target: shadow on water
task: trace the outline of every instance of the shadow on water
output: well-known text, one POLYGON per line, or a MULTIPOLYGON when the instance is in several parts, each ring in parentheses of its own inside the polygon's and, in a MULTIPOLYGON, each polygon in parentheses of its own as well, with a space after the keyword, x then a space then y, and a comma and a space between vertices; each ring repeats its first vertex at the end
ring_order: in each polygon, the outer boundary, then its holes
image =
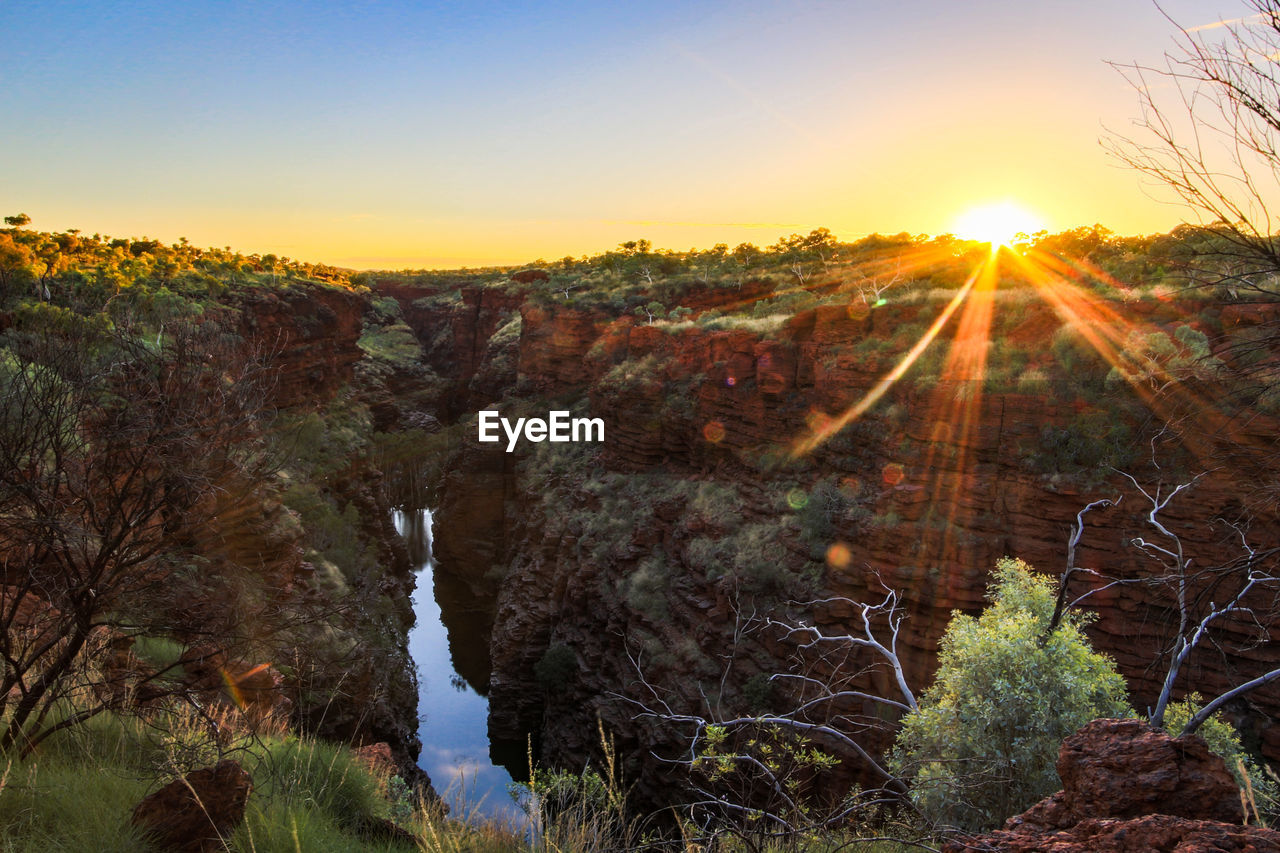
POLYGON ((418 764, 429 774, 437 791, 448 801, 454 814, 465 815, 474 812, 483 816, 524 821, 524 815, 507 794, 512 778, 506 769, 492 761, 487 729, 488 637, 489 626, 484 618, 470 619, 466 603, 443 573, 438 577, 432 555, 431 514, 429 510, 394 511, 394 521, 418 572, 414 604, 416 623, 409 636, 409 650, 419 672, 419 736, 423 744, 418 764), (438 598, 447 605, 455 603, 447 620, 443 619, 438 598))

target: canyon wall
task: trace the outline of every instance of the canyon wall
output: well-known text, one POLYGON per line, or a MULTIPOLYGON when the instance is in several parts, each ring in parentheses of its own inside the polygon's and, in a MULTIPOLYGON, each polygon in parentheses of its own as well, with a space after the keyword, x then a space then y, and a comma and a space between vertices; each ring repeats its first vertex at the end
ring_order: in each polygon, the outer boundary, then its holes
MULTIPOLYGON (((705 700, 746 708, 759 676, 785 670, 796 648, 768 631, 742 632, 745 622, 801 592, 813 597, 880 598, 883 586, 900 591, 906 616, 898 647, 917 693, 929 683, 941 635, 955 610, 977 612, 995 561, 1010 554, 1056 576, 1064 568, 1071 523, 1090 500, 1125 496, 1119 505, 1089 513, 1076 564, 1133 579, 1153 574, 1153 563, 1126 543, 1151 533, 1142 496, 1116 472, 1088 464, 1092 450, 1056 444, 1077 432, 1111 430, 1098 413, 1109 404, 1085 397, 1069 375, 995 389, 945 369, 897 382, 859 418, 803 452, 792 454, 799 442, 864 398, 907 350, 903 329, 923 329, 937 312, 928 305, 823 305, 760 332, 748 324, 717 330, 690 323, 654 324, 546 300, 521 302, 519 339, 485 347, 476 342, 517 307, 512 300, 464 290, 455 309, 410 319, 428 351, 448 325, 464 424, 435 521, 440 570, 462 583, 493 626, 488 662, 472 664, 491 700, 490 729, 494 741, 520 742, 533 731, 544 760, 575 767, 598 749, 597 718, 629 759, 642 796, 659 799, 679 774, 649 754, 672 755, 673 731, 636 716, 649 685, 676 707, 696 708, 705 700), (525 443, 517 454, 474 441, 474 410, 500 400, 528 415, 563 407, 604 419, 606 439, 599 448, 572 451, 525 443), (504 358, 516 365, 480 389, 473 379, 504 358), (806 508, 822 496, 830 511, 806 508)), ((1274 542, 1280 529, 1263 504, 1249 501, 1237 470, 1216 466, 1215 447, 1265 443, 1277 426, 1271 418, 1220 424, 1222 442, 1194 448, 1181 471, 1152 469, 1148 401, 1138 399, 1114 416, 1134 421, 1110 441, 1128 441, 1132 469, 1143 484, 1204 471, 1189 499, 1172 502, 1160 517, 1201 560, 1226 559, 1237 552, 1222 522, 1252 516, 1251 540, 1274 542)), ((1168 635, 1168 601, 1148 585, 1130 584, 1103 590, 1088 600, 1098 615, 1090 636, 1120 664, 1138 709, 1154 700, 1163 671, 1155 662, 1168 635)), ((1208 653, 1195 659, 1189 679, 1204 695, 1215 695, 1235 679, 1234 668, 1276 662, 1278 653, 1237 622, 1226 633, 1250 648, 1223 658, 1208 653)), ((1280 693, 1267 689, 1230 709, 1250 742, 1280 760, 1280 731, 1268 722, 1280 709, 1280 693)), ((1007 337, 1042 353, 1061 323, 1045 305, 1025 307, 1007 337)), ((815 624, 836 634, 850 630, 851 609, 836 602, 810 609, 815 624)), ((1136 307, 1152 323, 1179 323, 1185 306, 1136 307)), ((410 312, 421 291, 386 288, 410 312)), ((861 686, 884 689, 883 676, 868 675, 861 686)), ((934 347, 950 347, 954 333, 945 331, 934 347)), ((1076 595, 1099 583, 1078 577, 1076 595)))
MULTIPOLYGON (((267 403, 275 413, 277 451, 288 470, 283 481, 252 484, 251 498, 228 505, 206 530, 202 549, 213 572, 250 571, 274 600, 266 606, 276 620, 308 622, 294 629, 297 649, 277 648, 276 665, 289 665, 294 673, 285 683, 298 721, 317 734, 358 743, 388 742, 406 778, 425 778, 417 769, 417 687, 405 640, 413 619, 410 597, 415 583, 412 568, 392 522, 383 475, 367 447, 367 435, 348 445, 329 443, 317 454, 324 473, 298 468, 290 458, 305 441, 295 425, 310 417, 315 424, 383 403, 390 392, 383 383, 363 381, 356 367, 368 356, 358 345, 370 306, 368 295, 347 288, 296 282, 289 287, 232 290, 223 302, 237 313, 239 331, 246 348, 265 361, 274 376, 267 403), (316 531, 307 529, 307 518, 289 507, 295 490, 313 489, 313 503, 324 501, 346 511, 353 525, 342 534, 364 556, 359 565, 328 566, 309 548, 316 531), (342 659, 341 673, 316 658, 320 647, 342 659)), ((201 633, 224 602, 190 602, 192 632, 201 633)), ((262 625, 263 631, 278 632, 281 625, 262 625)))

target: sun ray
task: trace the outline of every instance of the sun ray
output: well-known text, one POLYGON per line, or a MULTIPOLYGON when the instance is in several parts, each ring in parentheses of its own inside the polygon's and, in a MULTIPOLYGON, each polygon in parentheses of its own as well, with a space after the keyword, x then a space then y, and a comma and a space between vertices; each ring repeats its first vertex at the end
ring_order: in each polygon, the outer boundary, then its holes
POLYGON ((1078 334, 1115 371, 1147 409, 1165 423, 1192 417, 1198 425, 1197 430, 1183 431, 1187 449, 1210 465, 1218 437, 1233 429, 1230 420, 1223 410, 1220 397, 1212 387, 1185 382, 1156 360, 1143 362, 1146 379, 1139 382, 1132 377, 1133 357, 1126 358, 1134 343, 1150 335, 1166 335, 1157 325, 1127 319, 1097 294, 1087 290, 1089 279, 1121 287, 1114 279, 1082 260, 1068 261, 1051 254, 1034 250, 1016 258, 1019 269, 1067 326, 1078 334))
MULTIPOLYGON (((915 528, 912 552, 926 565, 964 565, 973 539, 964 533, 978 526, 989 459, 982 454, 992 450, 991 439, 979 431, 991 405, 984 392, 990 366, 992 331, 999 304, 996 285, 1007 280, 1032 289, 1056 317, 1061 329, 1070 329, 1085 349, 1096 353, 1104 370, 1116 368, 1107 379, 1107 396, 1112 396, 1116 376, 1123 380, 1116 401, 1131 400, 1160 424, 1193 421, 1198 429, 1183 432, 1185 448, 1207 466, 1221 450, 1221 438, 1240 432, 1222 405, 1225 394, 1205 372, 1192 379, 1179 363, 1158 354, 1171 343, 1168 325, 1144 319, 1139 305, 1129 310, 1105 290, 1129 296, 1133 290, 1086 260, 1062 257, 1032 246, 1006 250, 993 243, 990 252, 975 252, 963 243, 941 242, 899 253, 880 253, 843 268, 851 276, 900 276, 907 280, 931 277, 930 264, 947 266, 964 257, 973 262, 970 274, 931 324, 896 364, 836 417, 815 411, 806 430, 790 444, 792 459, 810 454, 877 405, 928 349, 960 310, 937 380, 926 397, 921 419, 931 424, 923 452, 911 461, 911 471, 898 462, 886 465, 882 476, 892 491, 924 492, 922 496, 888 498, 915 528)), ((1074 393, 1066 398, 1046 397, 1053 423, 1065 423, 1081 411, 1101 411, 1107 407, 1079 401, 1074 393)), ((945 586, 969 583, 957 574, 932 581, 945 586)), ((863 289, 861 311, 875 308, 863 289)), ((857 283, 848 279, 838 290, 852 290, 857 283)))
MULTIPOLYGON (((978 268, 975 284, 965 304, 938 383, 934 386, 928 412, 933 425, 921 470, 927 473, 927 518, 920 532, 922 553, 934 561, 943 560, 956 565, 964 562, 957 530, 970 526, 972 510, 965 497, 973 492, 974 461, 971 452, 984 403, 984 385, 987 374, 991 325, 994 314, 998 267, 994 259, 978 268)), ((962 578, 952 577, 946 583, 963 583, 962 578)))
POLYGON ((854 422, 879 401, 884 395, 910 368, 934 340, 945 325, 973 289, 981 274, 989 265, 989 261, 984 261, 970 276, 929 328, 891 371, 884 376, 856 403, 849 407, 837 417, 820 419, 811 429, 810 434, 797 440, 791 448, 790 454, 794 459, 807 454, 820 446, 845 427, 854 422))

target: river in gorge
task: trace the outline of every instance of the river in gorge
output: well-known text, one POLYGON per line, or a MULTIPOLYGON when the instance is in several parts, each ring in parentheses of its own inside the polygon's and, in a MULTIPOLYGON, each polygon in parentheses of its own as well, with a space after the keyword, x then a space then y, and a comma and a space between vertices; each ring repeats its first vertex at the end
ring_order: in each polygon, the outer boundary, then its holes
MULTIPOLYGON (((417 669, 419 682, 419 734, 422 744, 418 765, 428 773, 437 792, 447 800, 454 815, 473 814, 523 823, 524 815, 507 792, 513 777, 491 759, 487 725, 489 700, 460 674, 452 649, 474 654, 477 649, 464 646, 484 643, 487 650, 487 637, 477 630, 473 636, 454 636, 452 647, 438 598, 439 585, 432 553, 432 517, 429 509, 394 512, 395 527, 404 539, 418 576, 414 599, 415 624, 409 635, 409 651, 417 669)), ((456 627, 460 621, 456 614, 448 622, 456 627)))

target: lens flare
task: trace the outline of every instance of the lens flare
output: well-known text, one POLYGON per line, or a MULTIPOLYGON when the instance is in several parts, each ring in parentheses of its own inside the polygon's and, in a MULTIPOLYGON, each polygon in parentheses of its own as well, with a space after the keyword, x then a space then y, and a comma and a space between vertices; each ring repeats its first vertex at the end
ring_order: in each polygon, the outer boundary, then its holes
POLYGON ((857 420, 881 399, 910 368, 934 340, 956 311, 962 306, 982 274, 992 266, 990 258, 976 269, 914 346, 902 357, 898 364, 869 390, 864 397, 837 417, 825 418, 819 423, 810 422, 810 433, 794 442, 790 451, 793 458, 804 456, 823 444, 842 429, 857 420))
MULTIPOLYGON (((915 407, 914 423, 930 425, 924 435, 892 432, 884 437, 886 451, 905 454, 868 478, 867 490, 886 518, 901 508, 918 534, 904 547, 918 565, 961 566, 971 563, 991 478, 990 457, 1003 449, 992 444, 1003 432, 1005 396, 988 399, 989 387, 998 389, 1014 370, 1006 359, 1011 341, 1054 350, 1065 341, 1095 354, 1161 422, 1194 417, 1200 428, 1187 432, 1186 449, 1203 459, 1213 458, 1213 437, 1237 430, 1215 396, 1219 393, 1213 381, 1183 382, 1174 363, 1141 356, 1141 344, 1170 338, 1166 328, 1119 308, 1107 292, 1129 293, 1132 289, 1084 259, 1063 257, 1032 244, 1013 252, 998 250, 1018 233, 1040 230, 1037 218, 1008 203, 973 210, 956 230, 964 237, 991 242, 991 253, 973 251, 974 246, 938 241, 895 258, 892 266, 864 265, 853 270, 846 310, 849 320, 866 320, 865 334, 882 334, 903 316, 923 322, 928 313, 878 312, 887 285, 935 262, 963 258, 971 264, 966 282, 953 292, 936 289, 927 293, 932 321, 890 370, 867 384, 860 370, 847 369, 833 356, 840 350, 817 347, 830 363, 817 378, 833 389, 845 375, 854 383, 833 414, 814 409, 788 447, 793 460, 813 453, 867 413, 891 392, 896 403, 915 407), (935 341, 944 357, 928 362, 923 381, 895 391, 897 384, 935 341), (997 325, 999 312, 1037 298, 1043 305, 1029 326, 1008 315, 997 325), (1010 340, 993 341, 1000 327, 1009 326, 1010 340), (1019 292, 998 293, 1014 281, 1019 292), (945 295, 951 297, 939 309, 932 306, 945 295)), ((852 557, 838 541, 827 548, 827 564, 835 570, 852 557)), ((949 588, 956 597, 966 580, 961 572, 934 577, 930 582, 949 588)), ((864 492, 858 479, 842 481, 851 501, 864 492)), ((829 306, 811 322, 829 322, 839 307, 829 306)), ((901 422, 886 416, 875 427, 897 431, 901 422)), ((1072 401, 1055 401, 1050 394, 1046 400, 1070 416, 1072 401)), ((846 452, 858 434, 850 433, 833 453, 846 452)), ((1156 290, 1156 300, 1169 296, 1156 290)))
POLYGON ((841 542, 835 542, 827 549, 826 556, 826 560, 829 566, 838 569, 843 569, 848 567, 852 560, 852 553, 848 546, 841 542))

